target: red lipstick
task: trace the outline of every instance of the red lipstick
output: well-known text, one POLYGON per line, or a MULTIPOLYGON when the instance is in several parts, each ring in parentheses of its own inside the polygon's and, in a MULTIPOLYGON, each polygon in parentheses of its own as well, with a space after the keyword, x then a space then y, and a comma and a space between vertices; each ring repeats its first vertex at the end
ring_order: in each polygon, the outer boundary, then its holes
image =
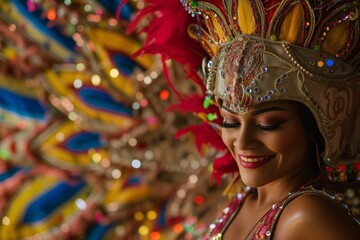
POLYGON ((241 166, 248 169, 255 169, 260 167, 264 165, 270 161, 274 156, 275 155, 269 156, 264 156, 246 155, 238 155, 238 160, 241 166))

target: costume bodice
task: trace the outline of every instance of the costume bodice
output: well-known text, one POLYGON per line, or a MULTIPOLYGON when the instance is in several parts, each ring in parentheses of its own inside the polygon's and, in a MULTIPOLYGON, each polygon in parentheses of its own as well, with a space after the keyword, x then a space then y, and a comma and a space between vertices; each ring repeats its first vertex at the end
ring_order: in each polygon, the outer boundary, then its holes
MULTIPOLYGON (((247 237, 246 240, 255 240, 259 239, 270 240, 272 237, 272 233, 274 232, 276 223, 285 207, 288 203, 297 197, 304 194, 311 194, 320 196, 326 198, 330 199, 336 202, 353 216, 349 207, 343 203, 343 198, 341 194, 334 194, 328 193, 322 190, 319 190, 310 185, 297 190, 299 191, 289 193, 286 197, 277 203, 273 205, 271 209, 265 213, 263 217, 259 220, 247 237)), ((221 217, 217 219, 214 223, 210 224, 207 239, 212 240, 222 240, 222 237, 228 227, 236 216, 243 204, 246 198, 250 193, 256 191, 250 187, 244 187, 241 192, 237 194, 227 207, 223 211, 221 217)), ((360 221, 354 217, 355 221, 357 221, 360 225, 360 221)))

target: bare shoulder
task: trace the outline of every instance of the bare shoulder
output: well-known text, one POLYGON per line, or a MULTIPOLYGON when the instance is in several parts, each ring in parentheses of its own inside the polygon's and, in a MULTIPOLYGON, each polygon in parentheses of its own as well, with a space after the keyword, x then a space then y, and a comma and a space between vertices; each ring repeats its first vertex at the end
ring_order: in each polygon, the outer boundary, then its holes
POLYGON ((332 240, 355 239, 360 239, 360 226, 348 213, 344 208, 334 201, 325 197, 318 196, 318 195, 307 194, 305 195, 301 195, 290 202, 285 208, 276 226, 274 239, 278 240, 287 239, 294 239, 292 240, 300 239, 304 240, 309 239, 323 239, 332 240))

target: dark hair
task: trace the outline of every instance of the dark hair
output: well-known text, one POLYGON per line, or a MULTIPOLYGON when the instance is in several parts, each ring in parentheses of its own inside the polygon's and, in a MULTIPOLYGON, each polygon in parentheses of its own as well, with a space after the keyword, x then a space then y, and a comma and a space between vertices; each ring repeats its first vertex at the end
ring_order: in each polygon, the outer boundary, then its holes
MULTIPOLYGON (((324 152, 325 148, 325 142, 323 137, 318 127, 317 121, 316 120, 313 114, 309 108, 303 104, 299 102, 298 101, 297 105, 299 116, 306 130, 310 137, 314 142, 314 145, 316 144, 317 145, 317 149, 316 151, 316 146, 314 146, 314 150, 316 154, 320 154, 324 152)), ((317 156, 320 157, 321 159, 321 156, 317 156)))

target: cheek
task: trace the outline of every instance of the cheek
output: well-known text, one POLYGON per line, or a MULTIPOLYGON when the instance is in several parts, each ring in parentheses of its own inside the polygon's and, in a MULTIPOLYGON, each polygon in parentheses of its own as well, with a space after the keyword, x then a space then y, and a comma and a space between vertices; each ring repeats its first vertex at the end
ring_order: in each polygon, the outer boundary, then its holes
POLYGON ((229 147, 230 151, 233 145, 233 141, 231 136, 232 135, 227 132, 228 131, 223 130, 221 132, 221 137, 224 143, 227 147, 228 149, 229 147))
POLYGON ((303 131, 293 131, 290 133, 284 134, 280 134, 267 137, 265 141, 267 142, 267 147, 271 150, 278 153, 283 154, 300 154, 305 153, 307 144, 307 139, 303 131))

